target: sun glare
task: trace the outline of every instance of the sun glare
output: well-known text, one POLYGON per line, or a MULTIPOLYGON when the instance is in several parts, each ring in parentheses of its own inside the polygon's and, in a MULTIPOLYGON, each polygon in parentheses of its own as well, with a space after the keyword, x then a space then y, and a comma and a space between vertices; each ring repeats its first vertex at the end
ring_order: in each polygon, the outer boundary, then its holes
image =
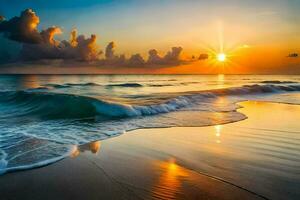
POLYGON ((219 53, 217 56, 217 60, 220 62, 224 62, 225 61, 227 56, 225 56, 227 55, 223 53, 219 53))

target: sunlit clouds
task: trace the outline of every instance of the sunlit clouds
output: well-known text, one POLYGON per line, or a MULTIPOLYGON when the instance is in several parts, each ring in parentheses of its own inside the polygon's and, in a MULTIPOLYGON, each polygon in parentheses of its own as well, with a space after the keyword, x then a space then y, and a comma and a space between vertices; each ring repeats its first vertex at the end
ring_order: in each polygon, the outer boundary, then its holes
POLYGON ((60 41, 55 39, 56 35, 62 34, 61 27, 53 26, 39 32, 38 27, 40 20, 34 11, 30 9, 25 9, 19 17, 15 17, 9 20, 2 18, 2 22, 0 24, 0 32, 4 33, 5 38, 24 44, 20 53, 20 58, 25 61, 52 60, 56 59, 67 60, 92 62, 97 65, 134 66, 155 65, 179 65, 185 63, 191 62, 191 60, 184 60, 181 56, 183 49, 182 47, 173 47, 164 55, 160 55, 156 49, 149 50, 149 55, 147 60, 139 53, 134 54, 126 58, 124 54, 116 55, 115 50, 116 46, 115 42, 109 42, 105 49, 104 55, 97 42, 97 35, 91 34, 89 38, 84 35, 78 35, 77 29, 73 29, 70 33, 70 39, 60 41))

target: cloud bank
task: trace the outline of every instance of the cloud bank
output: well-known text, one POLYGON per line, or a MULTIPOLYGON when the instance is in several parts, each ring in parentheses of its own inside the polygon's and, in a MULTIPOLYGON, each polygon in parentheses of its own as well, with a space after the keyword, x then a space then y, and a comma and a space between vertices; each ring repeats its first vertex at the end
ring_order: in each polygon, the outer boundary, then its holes
MULTIPOLYGON (((22 44, 22 48, 20 52, 19 60, 25 61, 55 60, 59 59, 63 61, 69 61, 92 62, 101 65, 133 66, 156 65, 178 65, 192 61, 183 59, 181 56, 183 49, 182 47, 173 47, 164 55, 160 55, 156 49, 152 49, 147 53, 149 54, 147 59, 145 59, 138 53, 132 55, 127 58, 123 55, 116 55, 115 51, 116 45, 113 41, 108 44, 105 49, 104 54, 97 44, 97 35, 91 34, 89 38, 83 35, 78 35, 77 30, 75 29, 71 31, 69 40, 65 40, 59 41, 55 39, 56 35, 62 34, 62 30, 58 26, 53 26, 41 31, 38 30, 38 26, 40 22, 40 19, 32 9, 23 10, 20 15, 7 20, 2 16, 0 16, 0 33, 2 33, 5 38, 22 44)), ((200 55, 199 60, 208 59, 204 56, 200 55)))

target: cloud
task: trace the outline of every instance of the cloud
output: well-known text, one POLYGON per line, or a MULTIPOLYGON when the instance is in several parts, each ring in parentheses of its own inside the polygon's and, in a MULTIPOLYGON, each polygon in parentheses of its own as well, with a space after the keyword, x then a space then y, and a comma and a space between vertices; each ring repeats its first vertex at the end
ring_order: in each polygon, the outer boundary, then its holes
POLYGON ((94 61, 98 59, 99 55, 103 54, 102 53, 102 51, 100 51, 96 42, 97 42, 97 36, 93 34, 89 37, 91 38, 85 38, 85 36, 83 35, 78 36, 77 39, 77 46, 73 47, 74 48, 77 50, 78 50, 78 56, 84 61, 94 61))
POLYGON ((78 45, 77 38, 77 30, 75 29, 73 29, 70 34, 70 43, 69 43, 72 47, 76 47, 78 45))
POLYGON ((160 65, 179 65, 188 61, 186 60, 181 59, 181 54, 183 50, 183 48, 181 47, 172 47, 172 49, 165 54, 167 55, 163 56, 163 57, 159 55, 157 50, 156 49, 152 49, 148 52, 149 56, 147 62, 147 64, 160 65))
POLYGON ((180 55, 182 52, 183 48, 181 47, 172 47, 171 51, 170 51, 165 55, 163 59, 164 59, 164 61, 168 63, 172 63, 176 64, 176 63, 180 62, 180 55))
POLYGON ((58 27, 52 26, 54 27, 50 27, 47 29, 42 31, 40 34, 44 43, 45 43, 57 46, 60 43, 54 39, 54 36, 57 34, 62 34, 62 32, 60 28, 58 27))
POLYGON ((145 60, 143 58, 140 54, 135 54, 131 56, 128 61, 127 64, 135 66, 140 66, 145 64, 145 60))
POLYGON ((297 58, 299 56, 298 53, 292 53, 290 54, 286 57, 293 58, 297 58))
POLYGON ((148 51, 149 55, 147 63, 152 64, 162 64, 163 62, 163 61, 162 57, 158 55, 158 51, 156 49, 152 49, 148 51))
POLYGON ((9 39, 19 42, 30 43, 39 43, 43 40, 40 34, 37 29, 37 27, 40 21, 38 16, 31 9, 27 9, 23 11, 19 17, 15 17, 7 21, 2 18, 0 25, 0 31, 1 32, 5 34, 3 35, 9 39))
POLYGON ((205 54, 200 54, 198 60, 205 60, 209 58, 209 55, 204 53, 205 54))
POLYGON ((105 50, 105 58, 108 60, 112 60, 116 58, 116 56, 114 54, 115 43, 114 42, 110 42, 107 46, 105 50))
MULTIPOLYGON (((101 54, 98 47, 97 42, 96 44, 97 39, 96 35, 91 35, 90 38, 86 38, 83 34, 75 38, 72 38, 72 40, 68 41, 65 40, 61 42, 54 40, 53 37, 55 34, 59 33, 59 29, 53 28, 53 27, 48 29, 43 33, 44 37, 43 38, 43 42, 38 44, 23 44, 23 47, 20 53, 22 60, 28 60, 35 61, 33 60, 52 59, 59 59, 83 61, 94 61, 98 60, 98 59, 101 54)), ((73 30, 70 34, 74 36, 73 30)))
POLYGON ((83 35, 78 35, 78 31, 74 28, 70 33, 69 40, 59 41, 55 39, 55 35, 62 34, 62 30, 59 27, 55 26, 50 27, 44 30, 39 31, 38 27, 40 20, 33 10, 27 9, 22 11, 20 15, 9 20, 6 21, 4 17, 0 17, 0 33, 10 40, 18 42, 22 44, 22 50, 21 48, 19 59, 27 61, 38 61, 52 60, 93 62, 100 66, 104 65, 123 66, 134 66, 167 65, 178 65, 189 61, 181 59, 181 54, 184 48, 180 47, 174 47, 163 56, 159 56, 157 49, 152 49, 148 52, 149 54, 148 58, 146 61, 139 53, 131 55, 128 59, 123 55, 116 55, 115 52, 116 44, 112 41, 105 47, 104 58, 101 58, 102 52, 97 44, 97 36, 92 33, 90 37, 86 37, 83 35))
POLYGON ((0 33, 4 33, 4 37, 8 38, 8 39, 22 43, 23 45, 20 58, 24 60, 56 59, 72 59, 84 61, 92 61, 97 60, 101 53, 98 49, 97 40, 97 36, 93 34, 88 38, 83 35, 77 36, 77 31, 73 30, 70 35, 70 41, 63 41, 61 42, 54 39, 55 35, 63 33, 59 27, 53 26, 39 32, 37 28, 40 21, 39 17, 31 9, 27 9, 20 13, 22 14, 18 17, 15 17, 7 21, 2 19, 0 23, 0 33))

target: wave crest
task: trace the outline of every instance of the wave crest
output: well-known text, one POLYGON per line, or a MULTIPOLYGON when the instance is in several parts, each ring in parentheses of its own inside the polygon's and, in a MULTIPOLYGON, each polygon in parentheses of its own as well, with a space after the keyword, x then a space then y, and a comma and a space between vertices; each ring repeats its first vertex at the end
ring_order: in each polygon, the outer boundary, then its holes
POLYGON ((5 118, 13 114, 11 117, 33 116, 45 119, 69 119, 92 118, 100 115, 104 119, 133 117, 137 116, 152 115, 171 112, 183 108, 196 106, 208 100, 219 96, 234 95, 239 96, 256 94, 273 93, 281 92, 300 91, 300 85, 246 85, 241 87, 204 91, 189 93, 183 93, 176 95, 172 94, 166 101, 158 101, 151 105, 132 105, 106 101, 90 97, 67 94, 27 91, 1 92, 0 105, 7 105, 7 112, 4 111, 4 114, 0 118, 5 118))

